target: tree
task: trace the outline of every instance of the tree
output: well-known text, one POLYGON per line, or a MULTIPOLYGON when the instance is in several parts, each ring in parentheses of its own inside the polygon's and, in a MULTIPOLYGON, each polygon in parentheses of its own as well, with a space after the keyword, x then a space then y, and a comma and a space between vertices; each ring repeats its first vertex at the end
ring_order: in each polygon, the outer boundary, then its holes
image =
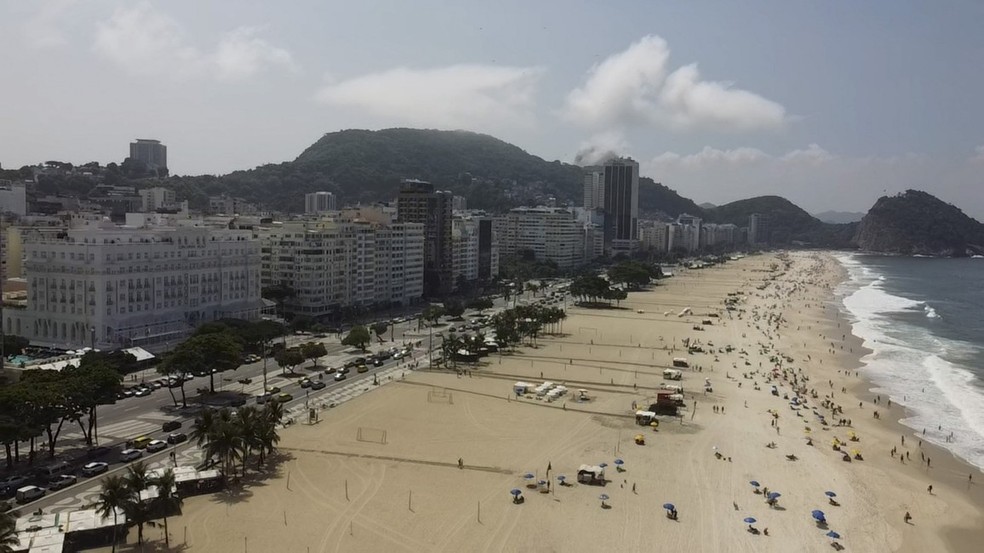
POLYGON ((320 342, 310 342, 301 345, 300 348, 302 354, 305 358, 313 361, 313 367, 317 368, 317 359, 328 354, 327 350, 324 344, 320 342))
POLYGON ((110 475, 103 479, 101 489, 97 502, 97 511, 103 518, 107 518, 112 515, 114 523, 113 532, 112 551, 116 552, 118 520, 118 510, 124 510, 130 499, 130 494, 126 482, 122 476, 118 475, 110 475))
POLYGON ((455 300, 448 300, 443 303, 443 310, 446 315, 451 318, 456 319, 460 318, 464 311, 464 306, 461 301, 455 300))
POLYGON ((423 310, 421 315, 421 319, 428 321, 433 325, 435 323, 445 314, 444 308, 440 306, 430 305, 423 310))
POLYGON ((224 421, 215 426, 210 435, 205 450, 207 457, 219 459, 222 467, 223 478, 236 474, 235 463, 242 455, 242 431, 239 425, 231 421, 224 421))
POLYGON ((150 518, 149 505, 139 497, 153 482, 144 463, 140 461, 128 466, 124 478, 125 487, 127 491, 127 499, 124 503, 123 508, 130 523, 138 526, 138 544, 143 545, 143 527, 150 518))
POLYGON ((214 409, 205 409, 200 413, 199 417, 195 419, 190 438, 201 448, 206 444, 210 438, 211 434, 218 423, 219 417, 214 409))
MULTIPOLYGON (((210 377, 210 392, 215 393, 213 368, 218 372, 236 369, 241 364, 243 346, 240 340, 227 330, 196 334, 179 344, 158 370, 165 374, 174 374, 178 372, 190 372, 207 371, 210 377)), ((184 402, 184 389, 182 383, 182 397, 184 402)))
POLYGON ((174 471, 170 468, 166 468, 161 475, 154 479, 154 483, 157 487, 158 491, 158 497, 153 500, 155 511, 161 513, 164 523, 165 546, 169 547, 168 513, 172 511, 180 509, 182 502, 182 498, 175 492, 176 482, 174 471))
POLYGON ((378 341, 381 343, 384 341, 382 337, 386 332, 389 328, 389 324, 386 322, 377 322, 372 325, 372 331, 376 336, 378 341))
POLYGON ((19 515, 18 511, 8 511, 4 512, 0 512, 0 553, 9 553, 13 552, 13 548, 19 544, 19 540, 16 535, 16 521, 19 515))
POLYGON ((364 326, 358 325, 351 329, 346 337, 341 342, 342 345, 357 347, 361 350, 365 351, 370 341, 370 337, 368 329, 364 326))
POLYGON ((494 305, 493 299, 486 297, 482 297, 471 300, 467 305, 468 308, 478 310, 491 309, 494 305))
POLYGON ((296 348, 283 349, 279 350, 275 353, 274 358, 277 363, 281 368, 282 372, 289 370, 292 372, 295 367, 303 363, 305 357, 301 349, 294 347, 296 348))

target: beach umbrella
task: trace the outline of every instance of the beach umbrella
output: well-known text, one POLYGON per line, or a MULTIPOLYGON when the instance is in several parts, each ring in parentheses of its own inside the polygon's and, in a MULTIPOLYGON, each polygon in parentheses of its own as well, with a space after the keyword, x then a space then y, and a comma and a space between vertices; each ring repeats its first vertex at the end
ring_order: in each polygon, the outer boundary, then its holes
POLYGON ((617 465, 623 465, 624 463, 624 462, 621 458, 617 458, 614 460, 614 464, 617 465))
POLYGON ((811 514, 814 519, 820 522, 826 521, 825 520, 825 514, 820 510, 813 510, 811 514))
POLYGON ((745 519, 744 517, 744 522, 748 524, 754 524, 756 521, 756 519, 752 517, 746 517, 745 519))
POLYGON ((830 531, 825 535, 833 539, 839 539, 841 538, 840 534, 834 531, 830 531))
POLYGON ((781 497, 781 493, 777 492, 770 492, 767 497, 771 500, 771 499, 775 499, 779 497, 781 497))
POLYGON ((606 494, 600 494, 599 499, 602 501, 607 501, 609 498, 610 497, 606 494))
POLYGON ((825 494, 828 497, 836 497, 837 495, 835 492, 831 491, 826 491, 825 494))
POLYGON ((522 494, 522 492, 521 490, 517 488, 513 488, 510 492, 513 496, 518 496, 522 494))
POLYGON ((560 476, 559 474, 556 478, 558 481, 563 482, 566 480, 566 476, 562 474, 560 476))
POLYGON ((756 487, 760 487, 760 483, 757 481, 753 480, 749 482, 751 486, 756 487))
POLYGON ((675 509, 675 506, 671 503, 665 503, 664 505, 663 503, 663 508, 667 510, 671 511, 675 509))
POLYGON ((603 462, 598 465, 598 466, 602 468, 606 468, 608 465, 608 464, 603 462))
POLYGON ((532 473, 527 473, 523 475, 523 478, 527 480, 533 480, 535 477, 536 476, 532 473))
POLYGON ((542 479, 538 481, 538 485, 543 486, 547 485, 547 481, 542 479))

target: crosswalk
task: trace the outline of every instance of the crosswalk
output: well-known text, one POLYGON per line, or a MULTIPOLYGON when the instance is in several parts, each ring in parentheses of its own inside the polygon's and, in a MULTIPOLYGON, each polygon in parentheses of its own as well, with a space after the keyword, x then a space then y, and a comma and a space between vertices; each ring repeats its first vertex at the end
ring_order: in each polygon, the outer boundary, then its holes
MULTIPOLYGON (((97 430, 100 439, 111 439, 120 440, 136 438, 142 435, 161 431, 161 421, 153 420, 149 421, 139 418, 111 424, 104 426, 100 425, 97 430)), ((81 439, 83 436, 80 431, 63 434, 63 440, 70 440, 81 439)))

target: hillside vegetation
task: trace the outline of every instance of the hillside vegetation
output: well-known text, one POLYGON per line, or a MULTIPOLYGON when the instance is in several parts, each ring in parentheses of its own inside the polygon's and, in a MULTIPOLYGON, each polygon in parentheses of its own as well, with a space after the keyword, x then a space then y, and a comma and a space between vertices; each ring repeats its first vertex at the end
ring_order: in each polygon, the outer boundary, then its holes
POLYGON ((859 248, 866 251, 914 255, 961 256, 984 253, 984 225, 965 214, 958 208, 922 191, 908 190, 900 195, 881 197, 860 222, 854 241, 859 248))

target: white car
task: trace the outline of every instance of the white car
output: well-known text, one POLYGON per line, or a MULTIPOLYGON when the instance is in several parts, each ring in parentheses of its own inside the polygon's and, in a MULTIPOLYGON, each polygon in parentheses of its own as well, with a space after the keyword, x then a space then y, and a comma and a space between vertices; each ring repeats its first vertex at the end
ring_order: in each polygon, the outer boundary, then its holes
POLYGON ((48 484, 48 490, 58 490, 73 485, 77 482, 77 477, 73 475, 61 475, 51 480, 48 484))
POLYGON ((104 462, 92 462, 83 466, 81 470, 81 475, 89 477, 94 476, 106 472, 108 469, 108 464, 104 462))
POLYGON ((143 454, 142 450, 136 449, 123 449, 120 454, 120 462, 128 462, 140 458, 143 454))
POLYGON ((163 450, 169 445, 163 440, 156 439, 151 441, 147 444, 146 449, 149 452, 155 452, 163 450))

